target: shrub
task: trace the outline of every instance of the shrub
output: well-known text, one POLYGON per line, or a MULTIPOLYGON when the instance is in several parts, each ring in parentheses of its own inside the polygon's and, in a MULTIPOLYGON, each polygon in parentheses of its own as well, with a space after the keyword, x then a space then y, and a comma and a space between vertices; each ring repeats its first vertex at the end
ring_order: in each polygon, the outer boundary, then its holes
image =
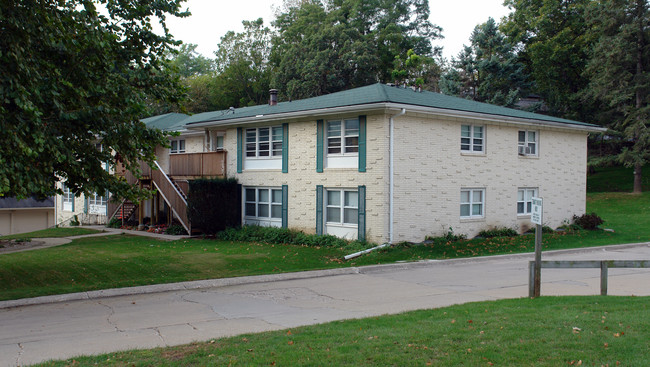
POLYGON ((511 228, 505 227, 495 227, 490 229, 480 231, 478 234, 479 237, 487 238, 502 237, 514 237, 518 235, 517 231, 511 228))
POLYGON ((574 215, 572 219, 573 225, 574 225, 582 229, 589 230, 596 230, 600 224, 605 223, 596 213, 592 213, 588 214, 586 213, 580 216, 574 215))
POLYGON ((456 242, 464 240, 467 238, 466 235, 462 234, 455 234, 452 227, 449 227, 449 229, 445 234, 445 235, 439 237, 427 236, 425 238, 426 241, 431 241, 435 244, 439 243, 456 242))
POLYGON ((80 222, 77 215, 73 215, 75 216, 70 220, 70 225, 73 226, 79 226, 80 224, 80 222))
POLYGON ((122 224, 122 223, 121 219, 116 218, 112 218, 108 223, 106 226, 106 227, 111 228, 120 228, 122 224))
POLYGON ((165 234, 174 235, 185 235, 188 233, 187 232, 183 226, 179 225, 171 225, 165 230, 165 234))
POLYGON ((200 228, 205 234, 214 234, 227 228, 238 226, 241 222, 241 185, 238 184, 236 179, 231 178, 229 179, 201 179, 189 181, 188 206, 187 212, 189 220, 195 228, 200 228))
POLYGON ((252 225, 247 225, 237 228, 229 228, 217 234, 217 238, 228 241, 245 242, 253 242, 269 244, 285 244, 300 245, 316 247, 327 247, 358 248, 367 247, 366 244, 358 241, 351 241, 330 235, 324 235, 306 234, 301 231, 291 229, 274 227, 267 227, 252 225))

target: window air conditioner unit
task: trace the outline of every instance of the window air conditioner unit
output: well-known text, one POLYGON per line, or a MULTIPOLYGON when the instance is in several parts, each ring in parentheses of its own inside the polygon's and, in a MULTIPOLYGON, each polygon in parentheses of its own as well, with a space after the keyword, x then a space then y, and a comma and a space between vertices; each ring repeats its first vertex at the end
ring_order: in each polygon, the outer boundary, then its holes
POLYGON ((521 145, 519 145, 518 148, 518 154, 521 155, 525 155, 528 147, 521 145))

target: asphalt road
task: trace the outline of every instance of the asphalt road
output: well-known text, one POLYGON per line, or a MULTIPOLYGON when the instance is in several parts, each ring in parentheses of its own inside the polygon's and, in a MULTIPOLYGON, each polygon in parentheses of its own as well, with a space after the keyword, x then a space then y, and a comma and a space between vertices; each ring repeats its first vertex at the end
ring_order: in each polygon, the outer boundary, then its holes
MULTIPOLYGON (((478 301, 528 297, 528 262, 534 258, 531 254, 459 260, 437 261, 255 277, 188 283, 184 285, 146 287, 82 295, 85 300, 70 300, 78 296, 42 299, 43 304, 19 306, 0 302, 0 366, 26 365, 52 359, 68 358, 83 354, 96 354, 128 349, 167 346, 246 333, 282 329, 343 319, 357 318, 478 301), (112 294, 129 294, 108 297, 112 294)), ((600 291, 600 269, 543 269, 541 295, 597 295, 600 291)), ((650 243, 544 253, 543 260, 650 260, 650 243)), ((609 295, 650 295, 650 269, 609 269, 609 295)))

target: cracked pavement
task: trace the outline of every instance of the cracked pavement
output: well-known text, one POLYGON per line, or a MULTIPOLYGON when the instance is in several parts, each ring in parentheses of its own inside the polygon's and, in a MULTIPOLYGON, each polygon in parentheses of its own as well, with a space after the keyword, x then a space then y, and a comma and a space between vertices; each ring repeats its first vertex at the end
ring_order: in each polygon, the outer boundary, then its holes
MULTIPOLYGON (((241 334, 289 328, 344 319, 367 317, 412 310, 440 307, 467 302, 528 297, 528 262, 534 258, 532 254, 401 264, 358 268, 343 274, 296 278, 274 275, 263 281, 143 294, 132 294, 94 299, 78 300, 0 309, 0 366, 21 366, 53 359, 69 358, 83 354, 96 354, 121 350, 175 345, 241 334)), ((543 269, 542 274, 542 295, 599 295, 600 275, 599 269, 543 269)), ((650 244, 544 253, 543 260, 650 260, 650 244)), ((650 269, 609 269, 609 295, 650 295, 650 269)))

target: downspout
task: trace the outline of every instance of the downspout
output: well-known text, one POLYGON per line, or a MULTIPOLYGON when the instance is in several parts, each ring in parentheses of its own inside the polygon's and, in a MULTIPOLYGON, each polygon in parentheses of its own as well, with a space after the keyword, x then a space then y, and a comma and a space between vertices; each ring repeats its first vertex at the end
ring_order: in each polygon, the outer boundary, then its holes
POLYGON ((394 118, 404 115, 406 112, 405 108, 402 108, 399 114, 394 115, 389 118, 389 229, 388 227, 389 235, 389 239, 388 243, 393 244, 394 226, 394 159, 394 118))

